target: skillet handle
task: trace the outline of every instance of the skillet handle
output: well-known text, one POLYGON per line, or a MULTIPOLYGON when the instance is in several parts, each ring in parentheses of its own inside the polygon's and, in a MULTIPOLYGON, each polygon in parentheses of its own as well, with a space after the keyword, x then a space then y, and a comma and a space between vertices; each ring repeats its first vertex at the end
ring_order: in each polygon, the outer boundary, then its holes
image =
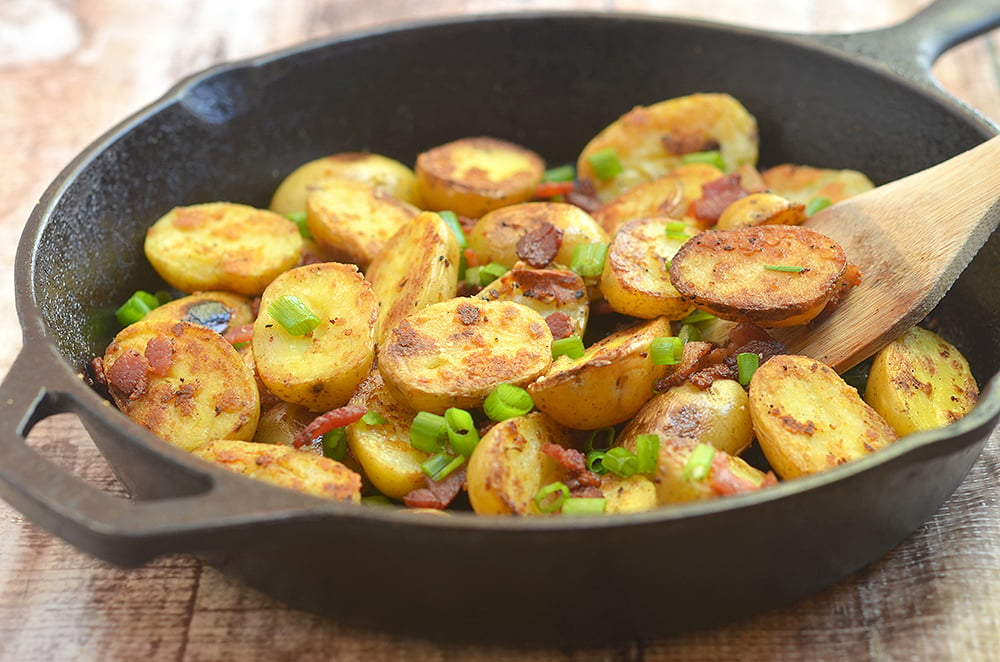
MULTIPOLYGON (((162 456, 174 469, 187 474, 185 494, 165 495, 145 501, 125 499, 104 491, 67 472, 37 452, 26 441, 31 428, 46 417, 61 413, 73 413, 97 425, 87 428, 120 437, 123 445, 135 449, 139 444, 125 437, 128 433, 98 422, 98 417, 66 390, 54 390, 41 385, 35 359, 22 350, 0 386, 0 496, 34 523, 99 559, 125 566, 141 565, 159 555, 180 552, 222 551, 246 545, 263 534, 262 526, 288 524, 323 510, 325 502, 292 491, 270 487, 190 458, 189 463, 176 457, 184 453, 168 447, 162 456)), ((341 504, 328 504, 334 510, 341 504)))

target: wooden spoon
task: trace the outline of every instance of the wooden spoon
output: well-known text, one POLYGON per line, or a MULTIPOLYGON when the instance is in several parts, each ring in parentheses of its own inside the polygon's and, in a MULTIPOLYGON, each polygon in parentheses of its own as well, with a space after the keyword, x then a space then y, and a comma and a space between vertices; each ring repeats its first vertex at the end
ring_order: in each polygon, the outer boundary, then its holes
MULTIPOLYGON (((810 217, 805 225, 836 240, 845 250, 849 260, 859 265, 862 273, 862 284, 850 290, 831 314, 811 325, 769 330, 772 336, 784 343, 789 353, 810 356, 841 372, 866 359, 923 318, 934 308, 1000 223, 1000 135, 945 162, 838 203, 810 217)), ((727 336, 730 323, 717 323, 702 336, 714 340, 727 336)))

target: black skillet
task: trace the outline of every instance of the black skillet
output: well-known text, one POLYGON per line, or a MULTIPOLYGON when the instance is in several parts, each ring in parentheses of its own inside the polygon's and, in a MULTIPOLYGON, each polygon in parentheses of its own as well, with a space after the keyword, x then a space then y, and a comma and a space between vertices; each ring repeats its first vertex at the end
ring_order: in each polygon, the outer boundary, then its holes
POLYGON ((1000 349, 1000 239, 994 235, 934 314, 943 333, 963 349, 984 388, 980 406, 965 419, 940 431, 918 434, 860 461, 750 495, 614 518, 489 519, 466 515, 439 517, 330 503, 253 482, 201 463, 157 439, 108 406, 78 375, 114 334, 113 308, 138 287, 154 290, 162 286, 141 255, 145 227, 174 205, 226 199, 264 206, 276 185, 295 165, 331 152, 371 149, 411 163, 418 151, 457 137, 487 133, 531 146, 555 163, 572 161, 587 139, 629 107, 697 91, 726 91, 741 99, 760 121, 763 165, 785 161, 860 169, 881 183, 921 169, 980 143, 997 128, 934 87, 929 66, 943 50, 1000 23, 1000 2, 942 2, 894 29, 846 36, 783 36, 690 21, 613 14, 558 14, 458 19, 323 41, 196 75, 95 142, 54 181, 28 221, 17 253, 17 298, 25 346, 1 388, 0 495, 32 521, 98 558, 130 567, 173 552, 193 553, 292 605, 331 614, 345 623, 431 637, 510 642, 586 643, 649 636, 718 623, 784 603, 830 584, 881 556, 929 518, 965 477, 1000 417, 1000 349), (54 466, 24 443, 32 424, 61 411, 77 414, 133 498, 112 497, 54 466))

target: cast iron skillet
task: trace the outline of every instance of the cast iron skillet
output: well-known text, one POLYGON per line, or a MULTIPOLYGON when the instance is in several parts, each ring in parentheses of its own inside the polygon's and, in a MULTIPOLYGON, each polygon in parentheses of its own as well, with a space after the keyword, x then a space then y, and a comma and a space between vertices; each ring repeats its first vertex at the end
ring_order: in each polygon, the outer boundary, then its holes
POLYGON ((933 87, 930 64, 946 48, 1000 23, 1000 4, 945 1, 892 30, 845 36, 805 37, 767 34, 697 22, 608 14, 541 14, 463 19, 398 28, 320 42, 196 75, 95 142, 53 182, 26 225, 17 256, 17 300, 25 346, 1 388, 0 495, 37 524, 101 559, 133 567, 164 553, 191 552, 292 605, 331 614, 345 623, 438 638, 581 644, 648 636, 718 623, 784 603, 832 583, 882 555, 927 519, 966 476, 1000 415, 998 385, 1000 322, 1000 240, 994 235, 935 313, 943 333, 963 349, 984 388, 978 409, 944 430, 914 435, 863 460, 754 494, 615 518, 490 519, 470 516, 436 517, 331 503, 249 481, 202 463, 155 438, 112 408, 79 377, 90 357, 101 353, 114 332, 112 309, 135 289, 162 286, 141 255, 145 227, 174 205, 226 199, 264 206, 279 180, 298 164, 328 153, 369 148, 411 163, 420 150, 463 135, 490 134, 532 146, 554 163, 572 161, 587 139, 629 107, 697 91, 727 91, 743 101, 760 122, 763 165, 785 161, 861 169, 881 183, 931 165, 977 144, 996 131, 993 125, 933 87), (131 501, 106 494, 57 468, 24 443, 33 424, 60 411, 78 414, 132 497, 131 501), (892 62, 892 68, 855 54, 863 52, 892 62))

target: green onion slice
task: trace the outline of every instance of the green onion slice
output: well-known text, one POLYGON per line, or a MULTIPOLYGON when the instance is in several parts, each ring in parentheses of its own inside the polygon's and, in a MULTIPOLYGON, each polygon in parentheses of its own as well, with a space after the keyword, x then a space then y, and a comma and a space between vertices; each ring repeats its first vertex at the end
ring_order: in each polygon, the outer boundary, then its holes
POLYGON ((597 450, 606 450, 611 448, 617 432, 613 426, 607 426, 592 431, 588 437, 585 448, 586 451, 597 450))
POLYGON ((362 421, 368 425, 381 425, 386 423, 387 419, 377 411, 369 410, 362 416, 362 421))
POLYGON ((602 497, 570 497, 563 502, 561 512, 565 515, 581 515, 604 514, 606 507, 606 498, 602 497))
POLYGON ((480 440, 479 434, 472 416, 468 411, 458 408, 448 408, 444 415, 447 437, 452 448, 462 456, 469 457, 480 440))
POLYGON ((724 172, 726 171, 726 164, 719 150, 712 150, 710 151, 693 152, 682 155, 680 160, 682 164, 702 163, 711 165, 724 172))
POLYGON ((346 457, 347 451, 347 437, 346 428, 340 427, 326 432, 322 437, 322 449, 324 457, 339 461, 341 461, 346 457))
POLYGON ((604 465, 603 461, 606 454, 605 450, 596 449, 589 451, 586 455, 586 468, 599 475, 607 474, 608 468, 604 465))
POLYGON ((526 414, 534 408, 533 400, 525 389, 510 384, 502 383, 497 386, 487 397, 483 405, 484 412, 488 418, 497 422, 526 414))
POLYGON ((737 356, 738 379, 741 385, 745 387, 749 385, 752 376, 759 366, 759 355, 752 352, 741 352, 737 356))
POLYGON ((679 363, 682 357, 683 353, 684 342, 679 337, 667 336, 655 337, 651 342, 650 348, 651 360, 654 365, 673 365, 679 363))
POLYGON ((658 434, 639 434, 636 439, 637 473, 646 474, 656 473, 657 469, 659 456, 660 438, 658 434))
POLYGON ((608 470, 623 478, 626 478, 636 473, 638 469, 638 459, 636 455, 627 449, 622 447, 615 447, 606 451, 602 460, 603 466, 608 470))
POLYGON ((824 209, 832 204, 832 201, 828 197, 822 196, 818 196, 811 199, 806 203, 804 212, 806 216, 810 216, 824 209))
POLYGON ((602 274, 608 250, 608 244, 601 242, 577 244, 574 248, 571 259, 570 269, 582 277, 596 277, 602 274))
POLYGON ((448 225, 457 239, 460 249, 464 249, 468 247, 468 243, 467 238, 455 212, 448 210, 436 212, 448 225))
POLYGON ((300 236, 305 239, 312 241, 313 237, 307 223, 307 213, 304 211, 297 211, 286 214, 286 218, 292 222, 297 226, 300 236))
POLYGON ((508 272, 508 268, 504 265, 497 262, 491 262, 486 265, 481 266, 478 271, 479 277, 479 284, 484 287, 488 285, 508 272))
POLYGON ((689 323, 683 323, 678 332, 678 337, 684 343, 701 340, 701 330, 696 326, 689 323))
POLYGON ((563 506, 564 502, 569 498, 570 492, 569 487, 560 481, 550 483, 539 489, 534 498, 534 501, 539 510, 544 513, 551 513, 559 511, 563 506))
POLYGON ((315 329, 320 323, 320 319, 296 296, 292 294, 286 294, 273 301, 268 308, 268 312, 290 335, 299 336, 305 335, 315 329))
POLYGON ((695 310, 682 320, 681 319, 682 324, 695 324, 716 319, 716 316, 705 311, 699 310, 695 310))
POLYGON ((391 506, 392 504, 391 500, 386 496, 379 494, 364 496, 360 499, 363 505, 374 506, 391 506))
POLYGON ((118 321, 123 327, 139 321, 151 310, 159 306, 160 302, 156 296, 144 290, 139 290, 134 293, 116 310, 115 314, 118 321))
POLYGON ((575 180, 576 174, 575 167, 570 164, 565 164, 560 166, 554 167, 546 171, 543 177, 543 181, 548 182, 570 182, 575 180))
POLYGON ((410 443, 416 449, 429 453, 437 453, 443 450, 448 437, 444 417, 427 411, 419 411, 411 423, 409 434, 410 443))
POLYGON ((588 161, 594 170, 596 176, 602 181, 608 180, 616 176, 622 172, 623 168, 615 151, 613 148, 609 147, 594 152, 588 156, 588 161))
POLYGON ((444 479, 465 462, 466 458, 461 455, 452 455, 445 452, 438 452, 430 457, 421 464, 421 470, 435 482, 438 482, 444 479))
POLYGON ((552 346, 552 358, 554 359, 560 356, 565 355, 572 359, 583 357, 585 350, 581 336, 574 335, 565 338, 561 338, 553 341, 552 346))
POLYGON ((684 480, 691 481, 696 481, 705 479, 709 474, 716 450, 713 446, 706 444, 698 444, 692 451, 682 470, 682 476, 684 480))
POLYGON ((764 265, 764 269, 772 271, 785 272, 790 272, 799 273, 804 271, 806 269, 804 267, 796 265, 764 265))
POLYGON ((685 240, 690 238, 687 226, 683 221, 669 221, 666 226, 666 237, 669 239, 680 239, 685 240))

